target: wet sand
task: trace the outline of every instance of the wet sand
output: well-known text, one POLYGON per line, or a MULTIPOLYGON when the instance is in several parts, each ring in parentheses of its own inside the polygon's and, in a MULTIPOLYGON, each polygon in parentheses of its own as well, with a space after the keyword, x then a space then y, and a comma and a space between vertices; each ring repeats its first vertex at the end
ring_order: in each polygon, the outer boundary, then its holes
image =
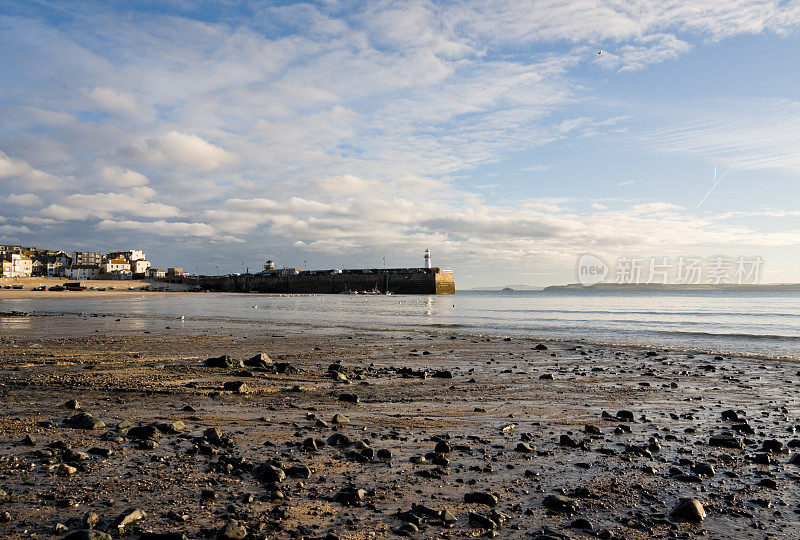
MULTIPOLYGON (((797 538, 800 486, 797 379, 799 367, 796 363, 568 343, 508 340, 439 332, 367 331, 226 323, 211 327, 187 321, 81 316, 0 318, 0 491, 0 536, 7 538, 60 538, 90 528, 121 538, 369 538, 402 535, 449 538, 499 535, 504 538, 689 538, 797 538), (694 498, 704 506, 705 519, 694 524, 671 512, 682 498, 694 498), (206 358, 230 355, 227 367, 208 367, 206 358), (237 364, 259 353, 268 355, 258 367, 237 364), (334 423, 334 415, 345 415, 347 423, 334 423)), ((72 537, 103 538, 100 534, 84 532, 72 537)))

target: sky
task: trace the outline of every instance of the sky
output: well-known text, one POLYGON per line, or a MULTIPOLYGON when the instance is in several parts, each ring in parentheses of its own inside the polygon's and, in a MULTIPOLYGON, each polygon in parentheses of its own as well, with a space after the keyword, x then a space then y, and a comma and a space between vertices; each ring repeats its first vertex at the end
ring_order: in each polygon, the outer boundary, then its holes
POLYGON ((544 285, 576 282, 579 257, 590 253, 612 266, 621 259, 743 257, 763 259, 760 282, 800 282, 800 69, 800 3, 795 1, 707 0, 645 2, 580 0, 370 1, 289 2, 156 0, 136 2, 0 1, 0 241, 69 251, 143 249, 153 265, 203 273, 256 271, 270 258, 280 267, 357 268, 422 266, 423 250, 430 248, 434 265, 454 270, 458 288, 515 284, 544 285))

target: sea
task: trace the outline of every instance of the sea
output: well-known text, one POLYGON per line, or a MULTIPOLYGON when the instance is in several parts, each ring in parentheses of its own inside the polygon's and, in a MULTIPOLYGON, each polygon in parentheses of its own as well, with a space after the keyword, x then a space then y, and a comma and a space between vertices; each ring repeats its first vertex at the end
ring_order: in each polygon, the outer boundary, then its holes
MULTIPOLYGON (((18 311, 40 315, 95 314, 119 317, 213 324, 219 322, 250 324, 409 331, 494 337, 498 336, 624 346, 639 346, 684 351, 794 360, 800 360, 800 292, 659 291, 461 291, 448 296, 402 295, 277 295, 272 294, 192 293, 171 294, 128 292, 111 296, 93 296, 90 291, 75 293, 75 297, 47 297, 24 299, 3 298, 0 290, 0 312, 18 311)), ((0 329, 14 323, 8 318, 0 318, 0 329)))

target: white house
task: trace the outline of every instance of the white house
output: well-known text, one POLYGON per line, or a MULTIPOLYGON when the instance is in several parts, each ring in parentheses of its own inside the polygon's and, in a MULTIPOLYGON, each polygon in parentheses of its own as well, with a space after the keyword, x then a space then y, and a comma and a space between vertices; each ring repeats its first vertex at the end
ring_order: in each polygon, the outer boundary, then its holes
POLYGON ((131 261, 130 266, 130 271, 134 274, 145 274, 151 266, 150 262, 146 260, 140 259, 131 261))
POLYGON ((90 265, 73 265, 67 269, 66 276, 70 279, 77 281, 99 279, 100 268, 98 266, 90 265))
POLYGON ((3 277, 31 277, 33 268, 33 261, 28 257, 17 253, 14 253, 3 256, 2 260, 2 264, 1 268, 3 277))
POLYGON ((114 259, 110 259, 103 263, 101 267, 104 273, 111 274, 120 272, 124 271, 126 272, 130 272, 131 266, 127 260, 119 258, 114 259))

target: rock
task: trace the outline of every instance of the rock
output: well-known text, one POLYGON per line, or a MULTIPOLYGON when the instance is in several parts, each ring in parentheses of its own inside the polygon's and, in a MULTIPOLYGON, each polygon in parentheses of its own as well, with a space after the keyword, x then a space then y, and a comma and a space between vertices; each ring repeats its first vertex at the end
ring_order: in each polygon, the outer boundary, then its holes
POLYGON ((617 412, 616 417, 620 420, 627 422, 633 422, 634 420, 634 416, 633 412, 626 410, 621 410, 617 412))
POLYGON ((67 526, 61 523, 57 523, 54 528, 54 532, 57 534, 63 534, 67 533, 69 529, 68 528, 67 526))
POLYGON ((267 463, 258 468, 256 472, 256 477, 261 481, 267 483, 280 483, 286 480, 286 474, 284 470, 267 463))
POLYGON ((692 467, 692 471, 697 475, 701 476, 714 477, 715 473, 714 467, 710 464, 703 462, 698 462, 692 467))
POLYGON ((718 435, 711 436, 709 440, 709 445, 713 447, 718 447, 736 449, 740 450, 744 448, 743 442, 730 434, 726 433, 718 435))
POLYGON ((357 404, 360 400, 358 395, 353 393, 344 393, 340 394, 338 400, 341 402, 345 402, 357 404))
POLYGON ((145 518, 146 516, 145 512, 137 508, 135 509, 130 509, 119 516, 117 518, 114 523, 117 530, 123 532, 135 523, 145 518))
POLYGON ((36 439, 28 433, 21 441, 21 444, 28 446, 35 446, 36 444, 36 439))
POLYGON ((13 518, 11 514, 7 511, 2 511, 4 512, 0 512, 0 524, 7 524, 11 522, 13 518))
POLYGON ((346 447, 352 445, 352 440, 344 434, 338 433, 334 433, 327 439, 326 444, 330 446, 342 447, 346 447))
POLYGON ((704 507, 698 500, 691 498, 684 498, 679 501, 670 514, 673 520, 682 522, 699 523, 705 518, 706 514, 704 507))
POLYGON ((65 425, 74 429, 95 430, 102 429, 106 427, 105 423, 100 420, 93 417, 90 413, 84 412, 79 412, 65 421, 65 425))
POLYGON ((74 475, 78 469, 74 467, 63 463, 58 467, 57 474, 60 476, 66 477, 74 475))
POLYGON ((259 353, 248 359, 244 361, 244 365, 248 367, 267 368, 273 365, 273 361, 271 359, 267 354, 263 353, 259 353))
POLYGON ((210 357, 205 360, 205 364, 207 367, 222 368, 242 368, 243 364, 241 360, 233 360, 229 355, 223 355, 218 357, 210 357))
POLYGON ((99 517, 97 513, 89 511, 85 514, 83 518, 83 525, 85 529, 94 529, 99 522, 99 517))
POLYGON ((521 442, 516 445, 515 451, 521 453, 530 453, 534 452, 534 448, 532 448, 529 444, 524 442, 521 442))
POLYGON ((546 508, 556 513, 569 514, 577 512, 577 503, 574 499, 558 494, 551 494, 544 498, 543 504, 546 508))
POLYGON ((311 470, 307 466, 303 465, 294 465, 289 468, 285 471, 287 476, 294 478, 306 479, 310 478, 311 474, 311 470))
POLYGON ((4 490, 0 488, 0 503, 4 503, 7 502, 11 500, 11 496, 4 490))
POLYGON ((63 540, 112 540, 112 536, 107 533, 95 530, 79 530, 71 533, 63 537, 63 540))
POLYGON ((434 450, 436 453, 443 454, 447 454, 451 452, 451 448, 449 443, 446 441, 441 440, 443 441, 438 441, 436 445, 434 450))
POLYGON ((74 398, 69 400, 62 405, 64 408, 76 410, 81 408, 81 407, 80 403, 74 398))
POLYGON ((570 448, 575 448, 579 445, 573 438, 566 434, 562 434, 559 439, 559 443, 561 447, 570 448))
POLYGON ((349 424, 350 422, 349 418, 347 416, 340 414, 336 413, 333 417, 331 421, 334 424, 338 424, 340 425, 345 424, 349 424))
POLYGON ((184 422, 180 420, 172 422, 160 422, 153 424, 161 433, 168 434, 177 434, 183 432, 186 428, 184 422))
POLYGON ((128 438, 140 440, 158 441, 162 436, 161 431, 153 425, 145 425, 141 426, 133 426, 127 433, 128 438))
POLYGON ((784 449, 784 444, 780 441, 773 439, 768 439, 763 441, 762 446, 762 451, 773 453, 781 453, 784 449))
POLYGON ((482 504, 491 507, 495 507, 498 503, 498 498, 494 495, 490 493, 486 492, 471 492, 464 495, 464 502, 469 504, 473 503, 478 504, 482 504))
POLYGON ((796 465, 800 466, 800 453, 797 453, 793 454, 788 463, 792 465, 796 465))
POLYGON ((334 497, 334 501, 346 506, 359 506, 364 502, 366 495, 366 491, 362 489, 358 489, 353 487, 344 487, 334 497))
POLYGON ((223 390, 238 393, 246 393, 250 392, 250 388, 245 382, 241 381, 229 381, 224 383, 223 390))
POLYGON ((275 372, 281 374, 293 374, 300 373, 298 369, 287 362, 280 362, 274 364, 275 372))
POLYGON ((584 518, 578 518, 571 523, 571 527, 575 529, 589 530, 593 530, 593 524, 588 520, 584 518))
POLYGON ((543 351, 548 350, 547 346, 544 346, 546 345, 539 343, 541 344, 537 344, 534 348, 534 350, 541 351, 543 351))
POLYGON ((419 532, 419 528, 415 524, 408 522, 404 522, 401 526, 393 530, 393 533, 399 536, 411 536, 419 532))
POLYGON ((723 420, 730 421, 737 421, 741 420, 736 411, 732 410, 726 410, 721 413, 721 416, 723 420))
POLYGON ((474 512, 470 512, 468 516, 468 521, 469 525, 476 528, 480 528, 493 530, 497 528, 498 524, 488 517, 474 512))
POLYGON ((384 461, 390 461, 392 458, 392 454, 390 450, 386 449, 379 449, 376 453, 377 458, 384 461))
POLYGON ((241 522, 234 520, 230 520, 218 531, 217 538, 221 540, 244 540, 248 534, 248 530, 241 522))
POLYGON ((432 375, 433 378, 446 379, 452 379, 453 375, 451 371, 449 370, 441 370, 434 372, 432 375))
POLYGON ((539 376, 539 379, 542 380, 554 380, 553 375, 549 373, 547 373, 539 376))

